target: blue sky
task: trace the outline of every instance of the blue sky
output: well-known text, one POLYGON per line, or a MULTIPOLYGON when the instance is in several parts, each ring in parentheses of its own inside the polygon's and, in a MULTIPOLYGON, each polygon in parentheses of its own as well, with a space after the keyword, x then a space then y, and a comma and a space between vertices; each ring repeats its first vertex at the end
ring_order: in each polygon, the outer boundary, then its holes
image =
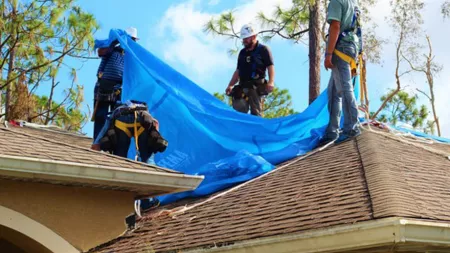
MULTIPOLYGON (((236 56, 229 56, 226 50, 235 46, 232 41, 202 33, 203 24, 212 17, 230 9, 235 10, 238 28, 245 23, 255 21, 254 17, 259 10, 270 14, 275 5, 289 6, 291 0, 167 0, 161 1, 135 0, 126 2, 117 0, 99 1, 79 0, 78 4, 84 9, 94 14, 101 26, 95 37, 101 39, 106 38, 110 28, 125 28, 129 26, 137 27, 140 39, 139 43, 180 72, 198 84, 209 92, 224 92, 236 64, 236 56)), ((279 39, 275 39, 269 43, 275 60, 276 74, 276 85, 290 90, 293 100, 294 108, 298 111, 304 110, 308 103, 308 58, 306 46, 279 39)), ((446 48, 450 35, 442 33, 449 21, 445 22, 439 14, 439 0, 427 0, 424 29, 432 38, 438 60, 445 68, 436 81, 437 104, 445 137, 450 137, 450 116, 447 97, 450 92, 450 62, 448 61, 450 54, 446 48)), ((379 107, 379 96, 395 85, 394 72, 393 43, 395 38, 390 26, 384 21, 389 9, 389 0, 379 0, 379 4, 371 10, 371 15, 379 26, 377 31, 383 38, 390 39, 390 43, 384 47, 383 65, 369 65, 368 72, 369 91, 372 111, 379 107)), ((83 68, 78 73, 78 82, 85 86, 85 111, 88 103, 92 108, 93 92, 99 60, 92 60, 82 64, 83 68)), ((415 87, 427 87, 422 76, 413 74, 403 80, 409 91, 413 92, 415 87)), ((322 69, 321 80, 323 90, 327 85, 330 73, 322 69)), ((83 131, 92 136, 92 123, 88 123, 83 131)), ((79 62, 74 64, 81 66, 79 62)))

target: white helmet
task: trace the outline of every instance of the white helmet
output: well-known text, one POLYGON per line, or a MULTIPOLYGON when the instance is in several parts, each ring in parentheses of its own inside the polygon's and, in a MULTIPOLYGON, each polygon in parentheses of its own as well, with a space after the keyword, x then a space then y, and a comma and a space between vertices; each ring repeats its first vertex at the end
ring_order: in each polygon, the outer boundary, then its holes
POLYGON ((257 34, 256 30, 249 24, 245 24, 241 29, 240 34, 240 38, 243 39, 250 37, 257 34))
POLYGON ((126 29, 126 33, 133 38, 134 38, 138 39, 137 34, 137 29, 133 27, 129 27, 126 29))

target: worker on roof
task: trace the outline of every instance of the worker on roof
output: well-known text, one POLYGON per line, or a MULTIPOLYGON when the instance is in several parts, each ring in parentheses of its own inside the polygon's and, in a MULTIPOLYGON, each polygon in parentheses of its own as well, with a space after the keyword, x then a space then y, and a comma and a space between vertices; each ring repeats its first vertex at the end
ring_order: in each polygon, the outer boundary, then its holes
POLYGON ((226 94, 232 97, 232 104, 234 109, 240 112, 248 113, 249 107, 252 115, 261 116, 262 110, 262 97, 269 94, 273 90, 275 73, 273 58, 270 49, 266 46, 260 43, 257 39, 257 31, 250 25, 244 25, 241 30, 240 35, 244 47, 240 52, 238 57, 237 68, 233 74, 226 90, 226 94), (268 70, 269 80, 266 80, 266 69, 268 70))
POLYGON ((159 124, 157 120, 151 116, 145 103, 136 101, 128 101, 124 104, 121 104, 111 113, 102 129, 92 145, 92 149, 97 150, 102 150, 122 157, 127 158, 128 152, 132 138, 134 138, 136 149, 136 160, 147 163, 153 154, 160 152, 164 152, 167 147, 168 143, 159 133, 159 124))
MULTIPOLYGON (((97 137, 105 122, 107 114, 114 110, 115 103, 121 100, 122 79, 124 64, 124 51, 120 46, 118 41, 116 40, 108 47, 98 49, 98 54, 101 58, 101 62, 98 69, 97 76, 98 79, 94 89, 94 111, 92 119, 94 122, 94 139, 97 137)), ((125 32, 135 41, 138 41, 137 33, 137 29, 133 27, 128 27, 125 32)))
POLYGON ((319 145, 324 145, 331 142, 339 142, 352 137, 360 135, 358 119, 358 110, 353 88, 352 78, 356 75, 356 60, 361 51, 361 45, 359 22, 359 13, 356 0, 331 0, 328 7, 327 20, 329 24, 329 34, 326 49, 324 65, 327 70, 331 68, 331 76, 328 87, 328 106, 330 117, 329 123, 325 135, 321 140, 319 145), (341 133, 339 128, 342 108, 343 108, 344 120, 343 129, 341 133))

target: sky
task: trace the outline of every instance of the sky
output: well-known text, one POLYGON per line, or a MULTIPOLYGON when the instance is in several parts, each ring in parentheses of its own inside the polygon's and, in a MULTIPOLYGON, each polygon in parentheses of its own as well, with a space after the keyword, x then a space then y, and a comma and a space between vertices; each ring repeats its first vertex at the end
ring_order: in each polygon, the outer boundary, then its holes
MULTIPOLYGON (((203 26, 207 21, 225 11, 234 10, 238 30, 244 23, 256 23, 255 17, 260 10, 269 15, 273 12, 275 6, 289 7, 292 0, 166 0, 162 1, 148 0, 135 0, 126 2, 117 0, 108 0, 108 5, 103 1, 79 0, 78 4, 85 10, 93 13, 102 28, 95 34, 95 38, 104 39, 112 28, 124 29, 132 25, 138 29, 139 43, 155 55, 211 93, 224 91, 236 66, 237 56, 230 56, 227 51, 235 46, 234 41, 203 33, 203 26)), ((443 65, 443 70, 435 79, 436 106, 440 119, 443 136, 450 139, 450 114, 448 98, 450 91, 450 51, 447 46, 450 38, 447 28, 450 20, 444 20, 439 9, 442 0, 425 0, 423 36, 418 42, 426 43, 425 33, 431 37, 437 62, 443 65)), ((271 48, 275 63, 276 75, 275 82, 278 87, 289 90, 292 96, 294 109, 300 113, 308 106, 308 74, 309 70, 307 45, 297 44, 280 38, 276 38, 266 44, 271 48)), ((380 106, 379 97, 395 86, 395 46, 395 34, 386 19, 390 12, 389 0, 378 0, 378 4, 369 10, 372 20, 378 25, 377 34, 390 42, 383 47, 382 64, 368 64, 367 71, 368 85, 371 110, 375 110, 380 106)), ((85 109, 86 113, 88 105, 92 111, 93 92, 99 60, 91 60, 83 63, 73 62, 75 66, 82 67, 77 73, 77 81, 84 86, 85 109)), ((416 87, 428 88, 425 78, 422 74, 411 74, 403 78, 402 82, 408 92, 417 93, 416 87)), ((331 73, 322 68, 321 75, 321 90, 325 89, 331 73)), ((92 137, 93 123, 89 122, 82 130, 92 137)), ((426 104, 431 111, 431 106, 423 95, 418 102, 426 104)))

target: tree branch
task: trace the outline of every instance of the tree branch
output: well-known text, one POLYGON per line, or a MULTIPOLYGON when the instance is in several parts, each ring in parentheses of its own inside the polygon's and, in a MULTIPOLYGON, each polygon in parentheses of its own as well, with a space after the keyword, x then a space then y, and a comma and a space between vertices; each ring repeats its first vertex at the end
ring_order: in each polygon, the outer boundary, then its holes
POLYGON ((306 29, 302 31, 300 31, 296 33, 289 35, 292 39, 293 38, 303 34, 307 32, 309 32, 309 28, 307 29, 306 29))
MULTIPOLYGON (((9 79, 11 80, 7 80, 0 88, 1 89, 2 89, 19 77, 20 75, 25 74, 29 72, 46 66, 61 59, 75 49, 82 40, 79 40, 74 46, 68 50, 62 53, 61 55, 54 59, 46 62, 42 64, 38 65, 22 71, 20 74, 12 78, 9 79)), ((68 44, 71 44, 75 41, 73 40, 68 44)))
MULTIPOLYGON (((38 117, 44 116, 46 114, 51 112, 52 111, 56 111, 66 103, 66 102, 70 97, 70 93, 68 93, 62 102, 56 106, 57 107, 45 111, 31 117, 30 120, 32 120, 38 117)), ((57 113, 56 113, 52 115, 52 116, 48 122, 50 122, 56 117, 57 113)), ((72 82, 71 88, 69 90, 73 88, 74 83, 72 82)))
POLYGON ((6 38, 0 45, 0 52, 1 50, 6 43, 11 37, 11 34, 9 34, 6 38))
POLYGON ((432 100, 430 96, 423 91, 417 88, 416 89, 416 90, 424 95, 431 101, 432 100))
POLYGON ((418 72, 422 72, 426 73, 426 70, 424 69, 420 69, 414 66, 412 62, 406 57, 405 57, 403 53, 401 53, 402 58, 407 61, 410 66, 410 68, 414 71, 418 72))
POLYGON ((409 70, 407 71, 406 71, 398 75, 399 78, 403 76, 412 72, 414 70, 409 70))

